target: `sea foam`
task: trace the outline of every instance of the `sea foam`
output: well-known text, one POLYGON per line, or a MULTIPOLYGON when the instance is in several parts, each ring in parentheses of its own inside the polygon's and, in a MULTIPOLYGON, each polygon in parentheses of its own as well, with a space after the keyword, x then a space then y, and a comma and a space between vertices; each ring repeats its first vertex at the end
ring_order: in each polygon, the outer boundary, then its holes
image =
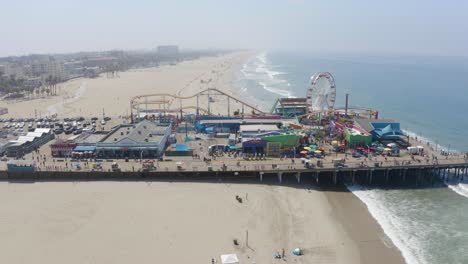
POLYGON ((347 188, 366 205, 370 213, 393 243, 400 251, 403 257, 408 264, 425 264, 429 262, 424 257, 425 255, 422 249, 421 241, 412 235, 407 231, 415 224, 409 222, 398 216, 398 212, 394 211, 391 204, 389 204, 385 201, 384 190, 366 189, 365 187, 357 185, 348 185, 347 188))

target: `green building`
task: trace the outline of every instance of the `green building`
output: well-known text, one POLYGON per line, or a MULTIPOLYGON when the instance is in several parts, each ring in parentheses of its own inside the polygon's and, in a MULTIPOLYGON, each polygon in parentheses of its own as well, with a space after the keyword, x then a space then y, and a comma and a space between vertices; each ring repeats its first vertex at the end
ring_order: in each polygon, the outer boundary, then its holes
POLYGON ((300 135, 294 134, 282 134, 284 135, 279 135, 267 136, 260 138, 265 141, 266 141, 266 153, 267 155, 272 157, 279 156, 284 153, 289 151, 289 152, 294 150, 294 148, 298 146, 300 142, 300 135))
POLYGON ((371 144, 372 142, 372 135, 369 133, 363 130, 356 128, 345 128, 345 138, 347 143, 347 147, 352 148, 361 147, 365 147, 371 144))

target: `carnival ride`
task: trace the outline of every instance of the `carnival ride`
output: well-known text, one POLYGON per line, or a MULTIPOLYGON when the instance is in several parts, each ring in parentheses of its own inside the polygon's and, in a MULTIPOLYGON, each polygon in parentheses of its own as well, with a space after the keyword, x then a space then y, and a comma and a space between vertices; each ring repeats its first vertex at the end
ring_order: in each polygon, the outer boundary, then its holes
MULTIPOLYGON (((328 72, 317 72, 310 77, 310 84, 306 92, 305 105, 307 109, 307 113, 302 115, 297 115, 296 118, 320 119, 324 117, 355 117, 378 118, 378 110, 365 107, 348 106, 348 93, 346 96, 346 103, 345 107, 335 107, 336 93, 336 85, 332 74, 328 72)), ((297 100, 301 98, 296 98, 297 100)))
POLYGON ((306 96, 308 107, 309 112, 317 112, 329 110, 334 108, 336 96, 336 88, 334 79, 332 75, 328 72, 316 72, 310 79, 310 85, 307 91, 306 96))
POLYGON ((266 115, 266 113, 255 106, 217 89, 213 88, 208 88, 199 92, 189 96, 183 96, 166 93, 156 93, 136 96, 130 99, 130 105, 132 119, 135 110, 138 116, 140 112, 151 113, 178 113, 182 114, 186 109, 195 109, 196 115, 200 115, 200 113, 211 114, 211 104, 217 102, 213 99, 220 96, 227 99, 226 105, 228 117, 232 114, 231 107, 231 100, 236 104, 241 105, 241 109, 239 109, 239 115, 251 115, 245 112, 245 108, 247 108, 257 115, 266 115), (196 105, 184 105, 183 101, 188 100, 192 100, 196 98, 196 105), (207 97, 206 103, 207 109, 200 107, 200 101, 207 97), (174 105, 176 101, 180 101, 178 106, 174 105), (157 104, 157 108, 153 106, 157 104))

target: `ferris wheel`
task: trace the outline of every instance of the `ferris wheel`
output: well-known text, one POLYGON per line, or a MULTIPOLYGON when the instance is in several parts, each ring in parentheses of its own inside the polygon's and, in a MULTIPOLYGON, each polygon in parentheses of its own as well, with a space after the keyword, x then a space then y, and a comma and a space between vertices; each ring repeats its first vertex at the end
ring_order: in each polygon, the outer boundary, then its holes
POLYGON ((306 94, 308 108, 309 112, 318 112, 326 110, 333 109, 334 107, 336 95, 336 88, 333 76, 328 72, 318 72, 313 75, 310 79, 310 85, 307 91, 307 96, 306 94))

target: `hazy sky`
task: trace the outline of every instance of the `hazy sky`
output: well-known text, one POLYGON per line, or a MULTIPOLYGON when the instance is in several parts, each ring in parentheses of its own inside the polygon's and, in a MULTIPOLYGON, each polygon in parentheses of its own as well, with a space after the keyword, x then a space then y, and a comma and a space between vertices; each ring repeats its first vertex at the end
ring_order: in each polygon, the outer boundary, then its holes
POLYGON ((468 1, 464 0, 324 0, 320 1, 310 0, 162 0, 82 0, 78 1, 64 0, 0 0, 0 56, 39 53, 117 49, 149 49, 161 44, 178 44, 184 48, 237 48, 327 51, 360 51, 406 53, 424 53, 468 56, 468 1))

